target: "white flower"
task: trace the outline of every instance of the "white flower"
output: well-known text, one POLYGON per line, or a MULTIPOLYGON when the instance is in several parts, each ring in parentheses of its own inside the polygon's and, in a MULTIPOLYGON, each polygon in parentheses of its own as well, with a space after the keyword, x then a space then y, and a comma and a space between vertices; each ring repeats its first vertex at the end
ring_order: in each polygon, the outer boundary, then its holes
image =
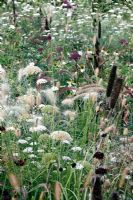
POLYGON ((28 144, 28 142, 27 141, 23 139, 19 139, 18 142, 20 144, 28 144))
POLYGON ((82 148, 80 147, 72 147, 71 150, 75 152, 78 152, 82 150, 82 148))
POLYGON ((84 168, 85 167, 81 164, 80 163, 76 163, 76 165, 75 169, 80 170, 84 168))
POLYGON ((14 25, 10 25, 9 28, 10 29, 14 30, 15 28, 15 26, 14 25))
POLYGON ((18 157, 20 155, 17 153, 13 153, 14 158, 15 157, 18 157))
POLYGON ((42 125, 39 125, 35 127, 32 127, 28 130, 31 132, 39 132, 47 130, 47 128, 46 127, 42 125))
POLYGON ((33 154, 31 154, 27 157, 32 158, 36 158, 37 156, 33 154))
POLYGON ((45 151, 42 149, 38 149, 37 152, 39 153, 43 153, 45 151))
POLYGON ((38 79, 36 83, 38 85, 44 84, 47 83, 47 80, 42 78, 40 79, 38 79))
POLYGON ((28 147, 24 149, 23 152, 26 153, 32 153, 33 152, 33 148, 32 147, 28 147))
POLYGON ((66 161, 70 161, 72 159, 70 157, 66 156, 62 156, 62 159, 66 161))
POLYGON ((30 145, 32 146, 37 145, 37 142, 31 142, 30 145))
POLYGON ((71 141, 72 141, 72 139, 69 133, 68 133, 64 131, 55 131, 51 133, 50 136, 53 140, 64 141, 64 140, 71 141))

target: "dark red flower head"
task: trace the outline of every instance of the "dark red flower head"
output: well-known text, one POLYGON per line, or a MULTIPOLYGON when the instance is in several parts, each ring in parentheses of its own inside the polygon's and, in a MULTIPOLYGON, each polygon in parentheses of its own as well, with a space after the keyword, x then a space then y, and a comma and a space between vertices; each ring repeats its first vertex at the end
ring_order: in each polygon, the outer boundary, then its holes
POLYGON ((127 46, 128 45, 128 41, 126 39, 122 39, 119 41, 122 46, 127 46))
POLYGON ((74 51, 70 53, 70 57, 68 57, 72 60, 78 61, 81 57, 81 55, 76 51, 74 51))
POLYGON ((94 158, 96 158, 100 160, 104 158, 104 153, 103 153, 99 151, 95 152, 95 153, 93 157, 94 158))
POLYGON ((103 175, 107 174, 107 169, 102 167, 100 167, 96 169, 95 172, 96 174, 103 175))

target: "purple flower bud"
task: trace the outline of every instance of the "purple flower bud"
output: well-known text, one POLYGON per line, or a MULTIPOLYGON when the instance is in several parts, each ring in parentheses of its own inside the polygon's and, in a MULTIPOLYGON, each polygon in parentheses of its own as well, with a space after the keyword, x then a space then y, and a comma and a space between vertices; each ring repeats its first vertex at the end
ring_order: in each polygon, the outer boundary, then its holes
POLYGON ((122 46, 127 46, 128 45, 128 41, 124 39, 122 39, 119 41, 122 46))
POLYGON ((63 51, 63 48, 61 47, 57 47, 56 50, 58 53, 59 53, 63 51))

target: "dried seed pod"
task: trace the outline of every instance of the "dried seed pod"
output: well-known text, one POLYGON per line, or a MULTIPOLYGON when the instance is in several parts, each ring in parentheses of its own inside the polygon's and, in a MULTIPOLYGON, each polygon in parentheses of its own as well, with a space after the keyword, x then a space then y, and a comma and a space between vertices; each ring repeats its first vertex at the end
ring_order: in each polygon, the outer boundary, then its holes
POLYGON ((110 104, 110 108, 113 109, 114 108, 120 93, 121 89, 122 89, 123 79, 119 77, 115 80, 115 81, 111 95, 110 104))
POLYGON ((99 176, 95 176, 94 179, 94 181, 92 191, 92 200, 102 200, 103 199, 102 196, 102 190, 101 181, 99 176))
POLYGON ((107 97, 110 97, 113 87, 116 76, 117 66, 114 65, 111 70, 109 78, 108 83, 106 94, 107 97))

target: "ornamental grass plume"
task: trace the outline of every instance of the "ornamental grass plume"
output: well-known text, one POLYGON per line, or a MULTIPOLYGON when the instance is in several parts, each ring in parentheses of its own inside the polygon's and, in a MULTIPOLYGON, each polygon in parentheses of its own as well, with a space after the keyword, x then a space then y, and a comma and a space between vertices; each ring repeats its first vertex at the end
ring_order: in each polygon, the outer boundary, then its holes
POLYGON ((119 188, 123 188, 126 182, 126 177, 129 173, 129 168, 126 167, 123 171, 119 182, 119 188))
POLYGON ((99 176, 95 176, 93 181, 92 196, 92 200, 102 200, 103 199, 102 196, 102 191, 101 180, 99 176))
POLYGON ((18 193, 22 192, 21 191, 21 187, 20 182, 18 178, 15 174, 11 173, 9 173, 8 176, 9 181, 14 190, 18 193))
POLYGON ((4 68, 0 65, 0 78, 1 80, 5 80, 6 76, 6 72, 4 68))
POLYGON ((55 189, 54 187, 55 191, 54 193, 55 195, 55 200, 61 200, 61 185, 57 180, 55 183, 55 189))
POLYGON ((109 78, 108 83, 106 94, 107 97, 110 97, 113 87, 116 77, 117 66, 115 65, 114 64, 111 70, 109 78))
POLYGON ((94 172, 92 168, 87 175, 84 182, 83 187, 85 188, 89 188, 87 187, 91 184, 93 176, 94 176, 94 172))
POLYGON ((35 65, 32 61, 30 64, 29 62, 29 66, 28 64, 25 68, 21 68, 18 72, 18 80, 21 81, 24 76, 27 76, 25 77, 36 74, 43 72, 42 71, 39 67, 35 66, 35 65))
POLYGON ((120 77, 119 77, 115 80, 113 88, 111 95, 110 104, 110 108, 113 109, 114 108, 118 98, 121 90, 122 88, 123 83, 123 79, 120 77))
POLYGON ((51 105, 55 105, 57 100, 56 94, 55 93, 52 89, 52 88, 48 89, 47 89, 43 91, 46 98, 51 104, 51 105))
POLYGON ((94 44, 94 69, 95 69, 100 67, 100 43, 98 38, 96 37, 94 44))

